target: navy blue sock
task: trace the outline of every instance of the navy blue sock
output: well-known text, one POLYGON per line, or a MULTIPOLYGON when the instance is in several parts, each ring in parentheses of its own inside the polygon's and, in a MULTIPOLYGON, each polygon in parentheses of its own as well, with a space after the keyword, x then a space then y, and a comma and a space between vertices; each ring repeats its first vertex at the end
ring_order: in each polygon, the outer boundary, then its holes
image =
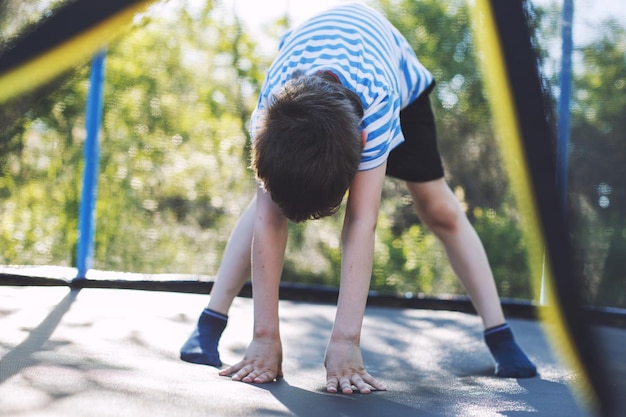
POLYGON ((180 358, 184 361, 199 364, 203 364, 218 367, 222 365, 217 348, 220 338, 226 326, 228 317, 224 315, 207 308, 203 310, 200 316, 196 327, 180 350, 180 358))
POLYGON ((536 375, 536 367, 518 345, 507 322, 501 325, 484 330, 484 335, 485 341, 495 361, 495 374, 500 377, 519 378, 528 378, 536 375))

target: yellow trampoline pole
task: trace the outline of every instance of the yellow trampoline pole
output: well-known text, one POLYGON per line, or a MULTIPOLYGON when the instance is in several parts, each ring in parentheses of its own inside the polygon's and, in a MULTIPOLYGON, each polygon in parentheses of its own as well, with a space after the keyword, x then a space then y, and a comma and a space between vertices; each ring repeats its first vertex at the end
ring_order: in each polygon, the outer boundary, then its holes
MULTIPOLYGON (((527 245, 529 266, 537 299, 542 271, 544 248, 547 248, 543 228, 541 224, 535 191, 530 178, 527 156, 523 147, 523 138, 510 80, 497 26, 490 0, 472 0, 470 4, 473 31, 477 47, 477 57, 480 64, 494 122, 494 128, 506 170, 522 219, 522 227, 527 245)), ((559 299, 555 295, 553 271, 550 252, 546 249, 545 275, 547 294, 547 305, 538 308, 541 320, 548 331, 547 336, 553 348, 577 376, 574 386, 579 401, 583 407, 594 413, 600 409, 598 398, 580 356, 579 351, 571 336, 559 299)))
MULTIPOLYGON (((98 51, 102 49, 124 29, 130 25, 135 15, 145 9, 153 0, 145 0, 135 2, 113 15, 105 19, 79 34, 51 48, 21 64, 0 74, 0 105, 41 85, 74 66, 87 61, 98 51)), ((80 20, 80 15, 75 17, 80 20)))

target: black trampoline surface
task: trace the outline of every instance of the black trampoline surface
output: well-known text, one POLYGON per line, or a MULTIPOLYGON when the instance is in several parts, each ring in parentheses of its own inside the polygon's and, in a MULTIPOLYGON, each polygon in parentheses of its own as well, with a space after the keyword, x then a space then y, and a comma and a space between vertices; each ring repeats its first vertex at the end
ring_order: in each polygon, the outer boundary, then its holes
MULTIPOLYGON (((577 376, 554 357, 538 322, 524 319, 509 319, 519 342, 538 366, 540 376, 529 379, 503 379, 492 376, 493 368, 490 356, 482 340, 482 326, 477 316, 461 312, 368 307, 362 333, 363 356, 367 369, 387 385, 388 391, 362 395, 329 394, 325 392, 324 350, 331 328, 335 310, 333 305, 281 300, 281 332, 283 340, 285 378, 270 384, 250 385, 218 376, 216 368, 186 363, 178 359, 178 350, 194 327, 198 315, 208 301, 208 295, 128 290, 55 287, 24 287, 0 286, 0 413, 3 417, 90 416, 212 416, 325 416, 338 417, 361 416, 563 416, 572 417, 589 415, 577 400, 570 385, 577 376)), ((237 298, 230 313, 230 320, 220 346, 223 361, 230 364, 241 358, 250 338, 252 326, 252 299, 237 298)), ((626 332, 622 329, 607 329, 607 335, 624 346, 626 332)))

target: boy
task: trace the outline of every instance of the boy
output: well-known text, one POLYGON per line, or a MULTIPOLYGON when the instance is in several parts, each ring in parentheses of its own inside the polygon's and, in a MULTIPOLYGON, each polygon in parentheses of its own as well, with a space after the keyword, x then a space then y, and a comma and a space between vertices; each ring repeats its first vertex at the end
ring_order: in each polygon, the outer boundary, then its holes
POLYGON ((282 350, 278 322, 278 290, 287 238, 287 220, 299 222, 331 215, 338 209, 347 190, 348 195, 342 235, 342 258, 340 287, 335 320, 325 357, 328 392, 352 393, 352 386, 365 393, 386 388, 364 369, 359 342, 373 262, 374 238, 382 187, 386 175, 405 180, 421 221, 442 241, 453 268, 468 292, 485 326, 485 340, 495 360, 497 375, 505 377, 533 377, 537 369, 516 343, 503 315, 494 281, 482 244, 447 184, 437 147, 434 120, 429 100, 434 83, 431 73, 423 67, 405 39, 382 15, 367 6, 351 4, 337 7, 315 16, 282 37, 278 55, 268 72, 251 124, 253 143, 253 167, 259 184, 256 197, 244 212, 227 245, 207 309, 203 311, 196 328, 181 350, 181 360, 221 367, 216 345, 224 328, 230 304, 252 271, 254 300, 254 328, 253 339, 242 361, 221 371, 220 376, 232 375, 233 380, 254 383, 270 382, 281 375, 282 350))

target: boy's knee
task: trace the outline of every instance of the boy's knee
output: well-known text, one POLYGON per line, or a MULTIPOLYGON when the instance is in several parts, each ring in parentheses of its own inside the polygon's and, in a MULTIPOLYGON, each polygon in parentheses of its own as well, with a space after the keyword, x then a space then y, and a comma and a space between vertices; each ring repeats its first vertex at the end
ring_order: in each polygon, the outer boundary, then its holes
POLYGON ((432 231, 436 234, 440 232, 448 232, 456 230, 463 219, 465 215, 459 203, 456 199, 444 199, 436 201, 430 202, 420 210, 420 217, 424 224, 432 231))

